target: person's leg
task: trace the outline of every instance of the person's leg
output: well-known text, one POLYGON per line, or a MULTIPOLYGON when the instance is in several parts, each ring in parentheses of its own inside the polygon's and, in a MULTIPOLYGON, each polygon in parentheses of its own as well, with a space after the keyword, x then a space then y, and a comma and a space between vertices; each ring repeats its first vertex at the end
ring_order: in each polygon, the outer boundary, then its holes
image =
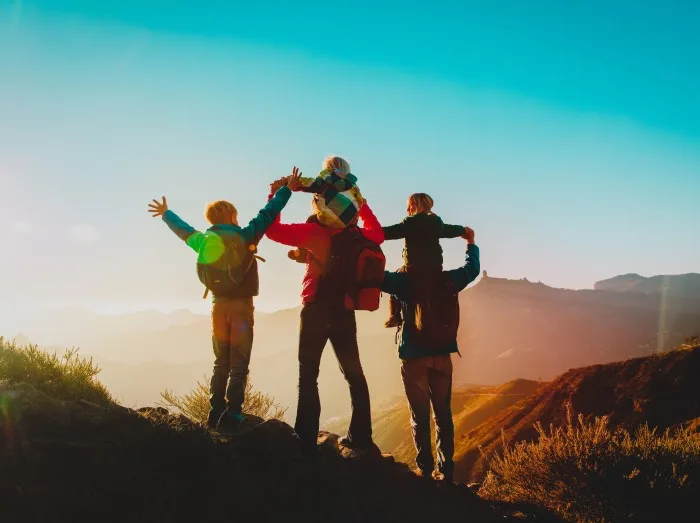
POLYGON ((254 328, 254 308, 252 298, 231 301, 229 309, 230 343, 230 368, 228 385, 226 393, 227 409, 233 414, 241 414, 244 401, 253 342, 254 328))
POLYGON ((411 426, 414 443, 416 450, 416 466, 425 474, 430 475, 434 468, 434 462, 432 454, 430 432, 430 398, 426 362, 426 358, 403 359, 401 369, 404 386, 411 416, 411 426))
POLYGON ((299 376, 297 413, 295 423, 295 431, 302 447, 302 450, 310 452, 316 449, 316 445, 318 434, 320 413, 321 409, 318 388, 318 377, 322 353, 328 339, 327 330, 327 325, 323 309, 313 304, 303 306, 301 313, 299 347, 299 376))
POLYGON ((452 379, 452 366, 451 355, 435 356, 432 364, 428 369, 428 376, 430 391, 430 395, 434 413, 436 432, 437 464, 439 472, 443 475, 445 480, 452 481, 454 470, 453 456, 454 452, 454 426, 451 407, 452 379))
POLYGON ((401 316, 400 303, 397 298, 391 294, 389 304, 389 317, 385 323, 385 328, 394 328, 398 327, 401 322, 401 316))
POLYGON ((370 447, 372 443, 371 412, 369 392, 366 379, 361 365, 357 341, 357 329, 354 311, 343 310, 333 314, 329 336, 342 373, 348 383, 351 399, 352 413, 348 436, 349 442, 360 447, 370 447))
POLYGON ((228 318, 225 312, 225 308, 220 302, 214 302, 212 306, 212 342, 215 359, 210 385, 210 410, 208 418, 208 426, 211 428, 216 428, 219 418, 226 408, 225 394, 227 381, 229 373, 230 353, 228 318))

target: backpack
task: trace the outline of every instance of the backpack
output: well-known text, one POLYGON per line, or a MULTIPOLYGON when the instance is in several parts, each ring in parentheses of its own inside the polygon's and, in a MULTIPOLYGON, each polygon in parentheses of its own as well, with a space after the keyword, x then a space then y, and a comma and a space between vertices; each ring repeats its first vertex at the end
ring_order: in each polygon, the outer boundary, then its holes
POLYGON ((379 245, 365 237, 356 225, 350 225, 331 237, 331 246, 329 260, 325 266, 319 282, 316 297, 318 302, 329 305, 343 305, 345 309, 374 311, 378 309, 386 262, 385 257, 379 245))
POLYGON ((256 259, 265 260, 257 255, 257 244, 246 245, 241 236, 237 234, 219 234, 213 226, 210 230, 220 241, 212 240, 211 250, 217 258, 209 263, 197 262, 197 273, 200 281, 206 288, 203 298, 206 298, 210 290, 215 295, 225 296, 234 294, 243 282, 246 275, 255 263, 256 259))
POLYGON ((458 297, 458 291, 453 281, 446 273, 441 272, 433 275, 419 274, 412 275, 413 299, 413 305, 405 313, 406 322, 412 327, 415 344, 419 347, 428 350, 442 348, 456 340, 460 319, 460 311, 458 297))

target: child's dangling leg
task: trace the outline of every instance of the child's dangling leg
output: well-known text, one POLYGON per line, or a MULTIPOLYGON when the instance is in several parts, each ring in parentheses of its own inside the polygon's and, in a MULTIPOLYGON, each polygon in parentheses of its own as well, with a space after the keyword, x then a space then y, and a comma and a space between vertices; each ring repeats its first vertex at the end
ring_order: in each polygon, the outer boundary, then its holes
POLYGON ((390 298, 390 314, 389 318, 385 323, 385 328, 396 328, 402 323, 400 303, 396 297, 392 295, 390 298))

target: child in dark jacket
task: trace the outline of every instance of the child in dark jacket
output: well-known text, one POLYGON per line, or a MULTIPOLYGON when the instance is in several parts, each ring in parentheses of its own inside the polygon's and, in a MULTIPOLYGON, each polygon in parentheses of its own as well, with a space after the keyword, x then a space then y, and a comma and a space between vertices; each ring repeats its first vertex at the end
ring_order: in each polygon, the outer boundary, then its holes
MULTIPOLYGON (((441 272, 443 263, 442 250, 439 242, 440 238, 454 238, 462 236, 465 232, 465 226, 447 225, 442 222, 441 218, 432 212, 433 200, 430 196, 424 193, 415 193, 409 196, 407 206, 407 217, 400 223, 383 228, 385 240, 405 238, 405 245, 403 251, 404 264, 397 272, 432 271, 441 272)), ((390 304, 390 316, 384 327, 391 328, 398 327, 402 322, 400 304, 395 297, 391 295, 390 304)))

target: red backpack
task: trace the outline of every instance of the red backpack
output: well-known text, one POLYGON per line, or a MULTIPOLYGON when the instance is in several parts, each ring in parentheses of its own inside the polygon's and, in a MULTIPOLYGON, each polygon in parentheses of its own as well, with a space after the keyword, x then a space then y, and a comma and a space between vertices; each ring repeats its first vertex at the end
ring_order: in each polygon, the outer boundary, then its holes
POLYGON ((318 302, 328 305, 343 305, 345 309, 373 311, 378 309, 386 262, 385 257, 379 245, 366 238, 355 224, 345 228, 340 232, 332 236, 329 260, 319 282, 316 298, 318 302))

